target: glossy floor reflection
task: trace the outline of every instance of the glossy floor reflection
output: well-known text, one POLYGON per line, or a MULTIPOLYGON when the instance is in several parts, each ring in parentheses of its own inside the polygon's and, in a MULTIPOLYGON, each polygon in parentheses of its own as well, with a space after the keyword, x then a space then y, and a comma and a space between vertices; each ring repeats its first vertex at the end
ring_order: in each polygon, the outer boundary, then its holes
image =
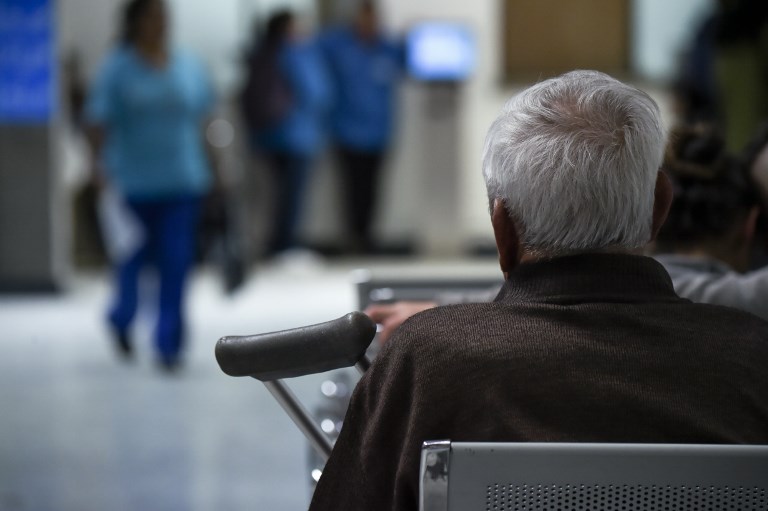
MULTIPOLYGON (((228 298, 220 291, 220 281, 206 271, 194 277, 190 292, 191 336, 186 366, 182 372, 171 376, 160 373, 153 363, 149 331, 150 318, 145 316, 135 332, 137 359, 131 364, 120 363, 113 354, 102 319, 109 288, 101 275, 77 276, 67 294, 50 297, 0 296, 0 511, 239 511, 243 510, 296 511, 306 509, 310 492, 307 442, 258 380, 226 377, 217 367, 213 354, 214 343, 222 335, 271 331, 334 319, 357 307, 350 273, 359 263, 338 265, 312 264, 300 267, 260 268, 237 295, 228 298)), ((289 381, 292 387, 310 409, 320 402, 322 374, 289 381)))

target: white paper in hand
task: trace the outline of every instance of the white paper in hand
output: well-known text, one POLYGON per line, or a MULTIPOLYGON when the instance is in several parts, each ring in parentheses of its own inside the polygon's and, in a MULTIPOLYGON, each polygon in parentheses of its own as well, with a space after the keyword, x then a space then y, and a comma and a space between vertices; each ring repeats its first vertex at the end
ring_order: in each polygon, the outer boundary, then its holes
POLYGON ((98 211, 105 248, 112 262, 119 263, 132 256, 138 251, 144 241, 144 233, 139 221, 120 195, 112 188, 108 186, 100 192, 98 207, 98 211))

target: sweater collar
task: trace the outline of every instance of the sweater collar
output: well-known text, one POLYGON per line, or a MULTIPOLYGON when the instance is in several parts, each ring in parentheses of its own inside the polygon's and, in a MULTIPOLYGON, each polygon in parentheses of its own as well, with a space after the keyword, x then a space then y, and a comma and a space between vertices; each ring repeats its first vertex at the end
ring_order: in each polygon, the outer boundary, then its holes
POLYGON ((568 256, 522 264, 513 271, 495 300, 505 302, 531 301, 553 303, 575 303, 587 301, 609 301, 628 302, 668 300, 677 299, 670 277, 662 265, 650 257, 622 254, 609 254, 601 253, 568 256))

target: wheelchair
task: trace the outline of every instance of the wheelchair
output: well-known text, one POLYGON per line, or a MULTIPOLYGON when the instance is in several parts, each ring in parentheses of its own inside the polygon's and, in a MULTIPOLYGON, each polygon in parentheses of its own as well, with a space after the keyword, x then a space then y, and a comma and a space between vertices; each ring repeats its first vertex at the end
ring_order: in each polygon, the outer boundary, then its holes
MULTIPOLYGON (((559 443, 492 443, 452 442, 447 439, 425 439, 421 453, 419 511, 467 511, 481 509, 498 511, 555 510, 651 511, 720 510, 768 511, 768 446, 724 445, 559 443)), ((376 335, 376 325, 362 312, 352 312, 333 321, 282 331, 243 337, 224 337, 216 344, 216 358, 222 370, 230 376, 255 378, 261 381, 306 437, 316 455, 312 477, 313 483, 319 479, 323 464, 331 454, 338 427, 324 429, 303 406, 282 379, 355 366, 362 375, 372 363, 370 345, 376 335)), ((430 298, 425 293, 434 293, 435 287, 430 285, 401 286, 393 282, 374 284, 367 280, 357 284, 361 305, 381 300, 430 298), (405 289, 407 293, 396 293, 394 289, 405 289)), ((340 424, 351 390, 348 380, 335 388, 346 387, 343 392, 328 392, 331 403, 320 411, 334 416, 333 424, 340 424)), ((489 284, 475 282, 478 291, 489 284)))

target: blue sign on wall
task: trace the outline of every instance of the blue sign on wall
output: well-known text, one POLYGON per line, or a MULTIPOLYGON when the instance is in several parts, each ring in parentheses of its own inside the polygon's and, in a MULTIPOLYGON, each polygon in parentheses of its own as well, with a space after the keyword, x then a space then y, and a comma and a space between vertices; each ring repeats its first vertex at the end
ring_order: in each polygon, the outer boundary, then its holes
POLYGON ((44 123, 49 120, 54 110, 56 72, 55 74, 54 47, 55 41, 53 0, 0 0, 0 123, 44 123))

